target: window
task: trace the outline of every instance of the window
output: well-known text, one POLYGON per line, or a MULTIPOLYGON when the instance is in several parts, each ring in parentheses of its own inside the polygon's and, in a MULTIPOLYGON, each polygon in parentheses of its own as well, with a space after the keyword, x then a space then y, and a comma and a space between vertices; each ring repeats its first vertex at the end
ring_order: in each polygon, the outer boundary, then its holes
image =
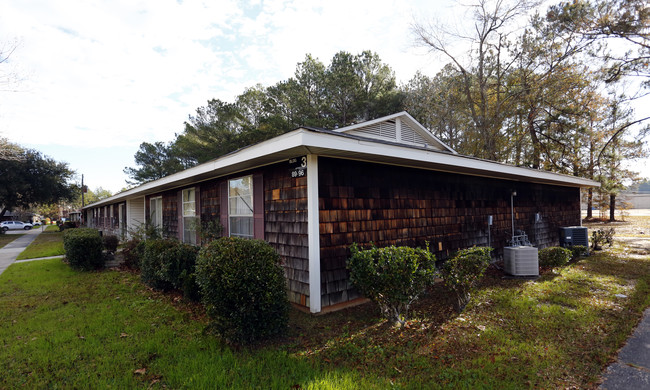
POLYGON ((254 234, 253 225, 253 190, 252 185, 253 183, 252 176, 247 176, 236 179, 229 180, 229 194, 228 198, 229 204, 229 231, 231 236, 236 236, 249 238, 253 238, 254 234))
POLYGON ((182 190, 182 202, 183 224, 183 242, 187 243, 196 244, 196 220, 195 197, 195 188, 182 190))
POLYGON ((162 231, 162 197, 156 197, 150 199, 150 222, 152 227, 158 231, 162 231))

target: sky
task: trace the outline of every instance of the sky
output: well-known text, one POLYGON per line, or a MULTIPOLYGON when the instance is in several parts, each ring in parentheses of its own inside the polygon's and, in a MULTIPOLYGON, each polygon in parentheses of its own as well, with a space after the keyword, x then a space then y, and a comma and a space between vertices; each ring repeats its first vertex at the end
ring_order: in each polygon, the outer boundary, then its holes
POLYGON ((212 98, 231 101, 246 88, 258 84, 269 86, 292 76, 296 66, 308 53, 327 64, 335 53, 343 50, 355 54, 367 49, 376 52, 395 72, 398 82, 406 83, 417 71, 432 76, 444 65, 440 58, 415 44, 411 28, 412 22, 439 19, 460 24, 466 15, 452 0, 354 0, 195 1, 191 0, 0 0, 0 48, 17 42, 18 46, 4 67, 21 78, 9 88, 0 89, 0 136, 27 147, 36 149, 58 161, 65 161, 91 189, 102 187, 115 193, 127 185, 123 168, 135 166, 133 158, 141 142, 170 141, 181 132, 189 115, 212 98))

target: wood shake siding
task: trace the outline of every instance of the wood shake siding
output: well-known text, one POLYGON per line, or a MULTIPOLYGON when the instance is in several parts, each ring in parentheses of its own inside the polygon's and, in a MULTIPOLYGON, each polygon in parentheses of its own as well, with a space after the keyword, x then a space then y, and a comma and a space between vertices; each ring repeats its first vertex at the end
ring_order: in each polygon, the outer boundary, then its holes
POLYGON ((309 306, 309 270, 307 224, 307 181, 305 177, 299 178, 291 178, 289 168, 286 164, 281 163, 265 168, 263 173, 264 191, 264 238, 280 255, 283 261, 288 286, 290 302, 303 306, 309 306))
POLYGON ((162 193, 162 204, 163 214, 162 218, 163 230, 163 235, 167 237, 179 238, 179 223, 178 212, 179 208, 178 203, 178 195, 176 190, 173 190, 162 193))
POLYGON ((213 180, 205 183, 201 183, 201 186, 199 195, 200 203, 200 219, 202 222, 213 221, 220 222, 221 203, 219 193, 219 183, 213 180))
POLYGON ((558 227, 580 225, 579 189, 575 188, 526 183, 385 165, 320 157, 319 162, 319 200, 321 263, 321 286, 323 307, 358 298, 358 294, 349 283, 346 261, 349 256, 349 247, 353 242, 367 244, 371 242, 380 247, 392 245, 424 246, 426 241, 438 259, 445 259, 459 249, 475 246, 488 245, 488 215, 492 215, 491 242, 496 259, 503 256, 503 248, 511 235, 510 193, 513 189, 518 192, 514 199, 515 213, 515 227, 528 234, 530 241, 539 248, 559 244, 558 227), (540 213, 542 221, 535 223, 535 213, 540 213))

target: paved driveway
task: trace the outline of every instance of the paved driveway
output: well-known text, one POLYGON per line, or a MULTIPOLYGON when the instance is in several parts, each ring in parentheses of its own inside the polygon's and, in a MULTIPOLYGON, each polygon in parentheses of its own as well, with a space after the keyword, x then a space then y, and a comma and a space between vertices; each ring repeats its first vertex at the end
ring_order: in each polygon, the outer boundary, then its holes
POLYGON ((6 234, 12 235, 17 234, 25 234, 25 235, 16 239, 0 249, 0 274, 10 265, 14 262, 19 254, 42 232, 41 228, 35 228, 27 231, 22 230, 18 231, 8 231, 6 234))

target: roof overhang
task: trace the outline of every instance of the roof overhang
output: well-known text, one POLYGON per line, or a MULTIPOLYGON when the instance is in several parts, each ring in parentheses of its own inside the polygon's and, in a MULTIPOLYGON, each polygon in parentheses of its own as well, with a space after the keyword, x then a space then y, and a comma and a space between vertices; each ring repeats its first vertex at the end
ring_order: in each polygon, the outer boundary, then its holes
POLYGON ((453 173, 518 181, 574 187, 597 187, 601 184, 589 179, 526 168, 444 152, 392 143, 379 142, 368 138, 338 133, 326 130, 301 128, 266 141, 236 151, 216 159, 126 191, 84 207, 89 208, 123 201, 190 185, 263 166, 286 161, 291 158, 308 154, 315 154, 320 156, 355 160, 448 172, 453 173))

